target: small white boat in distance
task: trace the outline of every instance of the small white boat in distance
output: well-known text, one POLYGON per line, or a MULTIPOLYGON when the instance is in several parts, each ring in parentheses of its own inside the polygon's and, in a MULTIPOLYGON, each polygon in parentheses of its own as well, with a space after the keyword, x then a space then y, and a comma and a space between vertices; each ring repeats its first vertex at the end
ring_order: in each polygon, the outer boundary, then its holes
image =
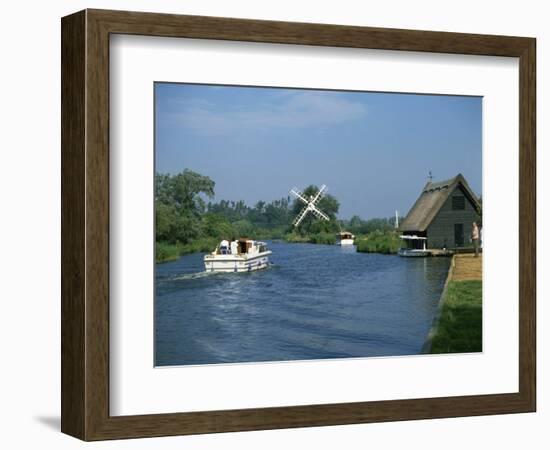
POLYGON ((222 241, 213 252, 204 256, 205 270, 209 272, 247 272, 267 268, 269 261, 268 257, 272 253, 267 247, 267 243, 248 239, 240 239, 230 243, 227 241, 222 241))
POLYGON ((431 252, 426 249, 426 237, 420 237, 416 235, 401 235, 400 237, 403 241, 405 247, 400 248, 398 251, 398 256, 411 257, 423 257, 430 256, 431 252))
POLYGON ((337 238, 339 239, 338 244, 339 245, 344 246, 349 245, 353 245, 355 236, 351 233, 346 231, 343 231, 337 234, 337 238))

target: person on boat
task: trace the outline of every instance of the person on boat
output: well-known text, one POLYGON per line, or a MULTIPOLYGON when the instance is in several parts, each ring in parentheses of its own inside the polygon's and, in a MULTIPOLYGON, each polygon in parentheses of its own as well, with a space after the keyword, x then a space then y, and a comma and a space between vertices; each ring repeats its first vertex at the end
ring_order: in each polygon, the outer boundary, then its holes
POLYGON ((471 237, 474 248, 475 257, 478 257, 479 251, 479 228, 476 222, 474 221, 472 225, 472 230, 471 237))
POLYGON ((233 255, 237 255, 238 253, 238 241, 234 239, 231 242, 230 247, 232 256, 233 255))
POLYGON ((220 254, 225 255, 229 253, 229 242, 225 239, 223 239, 220 244, 220 254))

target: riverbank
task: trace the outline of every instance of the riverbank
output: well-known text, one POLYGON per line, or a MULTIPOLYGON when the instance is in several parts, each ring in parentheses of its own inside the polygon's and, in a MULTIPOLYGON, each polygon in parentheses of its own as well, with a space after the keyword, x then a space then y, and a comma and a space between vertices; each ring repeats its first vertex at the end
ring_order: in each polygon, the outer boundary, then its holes
MULTIPOLYGON (((220 238, 200 238, 188 244, 173 244, 165 242, 157 242, 156 247, 155 258, 156 263, 161 263, 173 261, 179 259, 182 255, 198 252, 212 252, 219 242, 220 238)), ((398 233, 392 231, 388 232, 375 231, 365 235, 356 237, 355 242, 357 252, 368 253, 391 254, 396 254, 399 249, 401 244, 398 233)), ((301 234, 293 232, 284 234, 273 233, 271 234, 263 232, 255 236, 254 239, 261 240, 281 240, 288 243, 304 243, 328 245, 334 245, 338 242, 335 233, 324 232, 312 234, 301 234)))
POLYGON ((218 243, 218 239, 214 238, 201 238, 187 244, 174 244, 163 242, 157 242, 155 246, 155 263, 161 263, 174 261, 186 254, 190 254, 198 252, 210 252, 215 248, 218 243))
POLYGON ((447 280, 440 301, 439 312, 424 348, 424 352, 433 354, 452 353, 482 352, 482 255, 476 258, 471 254, 458 254, 453 257, 447 280))
MULTIPOLYGON (((214 250, 220 241, 220 238, 201 238, 187 244, 175 244, 164 242, 157 242, 155 250, 155 259, 156 263, 163 263, 177 260, 184 255, 199 252, 210 252, 214 250)), ((253 238, 257 240, 280 240, 289 243, 303 243, 333 245, 336 245, 336 236, 332 233, 320 233, 303 235, 296 233, 276 234, 260 233, 253 238)))
POLYGON ((296 233, 289 233, 284 236, 283 240, 288 243, 308 243, 315 244, 336 245, 336 238, 335 234, 331 233, 326 233, 321 233, 301 235, 296 233))

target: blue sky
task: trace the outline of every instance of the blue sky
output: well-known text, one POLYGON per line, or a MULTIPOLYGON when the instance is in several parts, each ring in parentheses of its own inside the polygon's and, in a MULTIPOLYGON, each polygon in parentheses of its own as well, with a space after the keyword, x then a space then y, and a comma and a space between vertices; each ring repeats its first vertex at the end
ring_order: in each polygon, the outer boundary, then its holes
POLYGON ((292 186, 301 189, 310 184, 326 184, 329 192, 341 202, 339 218, 348 218, 356 214, 364 218, 392 216, 396 209, 404 216, 413 204, 427 180, 428 171, 432 171, 434 180, 442 180, 462 173, 477 194, 481 194, 482 162, 482 97, 447 96, 202 85, 155 83, 156 130, 156 171, 162 173, 177 173, 187 168, 212 178, 216 183, 216 199, 243 200, 252 206, 259 200, 269 201, 285 197, 292 186))

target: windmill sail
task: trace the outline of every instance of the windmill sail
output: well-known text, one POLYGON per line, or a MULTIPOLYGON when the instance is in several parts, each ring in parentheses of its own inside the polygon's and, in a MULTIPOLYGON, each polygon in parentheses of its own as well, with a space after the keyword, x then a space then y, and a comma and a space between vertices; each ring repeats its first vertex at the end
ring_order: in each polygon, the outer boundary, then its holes
POLYGON ((329 221, 330 219, 329 217, 317 208, 315 207, 314 206, 311 210, 316 217, 329 221))
POLYGON ((304 203, 306 204, 310 203, 306 200, 301 192, 295 188, 294 188, 290 190, 290 193, 294 195, 298 198, 304 203))
POLYGON ((309 209, 309 207, 307 206, 305 206, 298 215, 293 222, 293 226, 295 226, 295 227, 299 225, 305 217, 309 209))
POLYGON ((305 205, 293 222, 293 226, 296 227, 303 221, 308 212, 311 212, 316 218, 328 221, 331 219, 317 207, 316 203, 320 201, 327 186, 323 184, 315 196, 309 196, 308 200, 298 189, 294 188, 291 189, 290 192, 292 194, 305 205))
POLYGON ((326 188, 326 185, 322 185, 319 191, 310 203, 315 204, 322 198, 323 192, 326 188))

